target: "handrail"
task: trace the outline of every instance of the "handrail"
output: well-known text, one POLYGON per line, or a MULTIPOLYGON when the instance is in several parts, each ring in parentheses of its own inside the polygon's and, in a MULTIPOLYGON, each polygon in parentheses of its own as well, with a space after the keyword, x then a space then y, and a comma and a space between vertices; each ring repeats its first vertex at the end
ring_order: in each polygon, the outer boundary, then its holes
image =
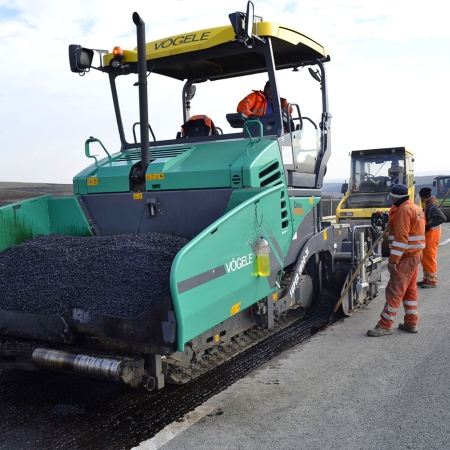
MULTIPOLYGON (((138 124, 140 127, 140 122, 135 122, 132 129, 134 139, 134 143, 137 144, 137 140, 136 133, 135 129, 138 124)), ((149 130, 151 133, 154 141, 156 141, 156 138, 150 125, 149 123, 148 126, 149 130)))
POLYGON ((113 161, 109 153, 106 149, 105 147, 100 140, 96 138, 91 137, 85 141, 85 155, 89 158, 93 158, 95 161, 95 165, 97 169, 98 167, 98 162, 96 156, 98 155, 91 155, 90 152, 89 147, 90 143, 95 142, 97 142, 102 146, 108 157, 109 162, 113 161))
POLYGON ((249 138, 250 142, 247 146, 247 153, 249 149, 249 148, 253 146, 257 143, 260 142, 263 136, 263 128, 262 123, 258 120, 247 120, 244 124, 244 130, 246 131, 249 138), (248 128, 248 125, 255 125, 256 123, 259 127, 259 136, 255 139, 254 140, 248 128))

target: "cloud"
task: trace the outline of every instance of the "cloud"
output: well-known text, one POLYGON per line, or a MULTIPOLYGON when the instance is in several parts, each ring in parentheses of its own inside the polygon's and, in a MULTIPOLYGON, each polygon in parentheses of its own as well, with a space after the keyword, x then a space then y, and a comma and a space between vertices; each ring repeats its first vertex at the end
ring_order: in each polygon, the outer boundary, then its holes
MULTIPOLYGON (((116 45, 129 49, 136 47, 136 30, 131 18, 136 10, 146 23, 146 39, 150 41, 199 29, 228 25, 228 13, 245 10, 246 1, 221 2, 165 0, 164 5, 169 14, 155 14, 154 5, 147 0, 117 3, 90 0, 88 8, 82 0, 57 1, 53 0, 0 0, 0 55, 2 59, 2 86, 0 90, 0 122, 2 126, 1 181, 22 181, 71 183, 72 177, 91 162, 84 157, 84 141, 90 136, 99 137, 111 153, 119 150, 119 142, 107 77, 93 70, 83 78, 71 73, 68 60, 68 44, 79 44, 87 47, 111 50, 116 45)), ((256 15, 303 31, 326 46, 331 51, 331 62, 327 64, 332 125, 332 155, 327 176, 344 178, 349 166, 348 152, 353 149, 406 144, 416 154, 416 171, 442 169, 442 124, 446 119, 450 93, 446 82, 450 74, 450 29, 447 25, 446 2, 437 0, 405 3, 385 0, 329 0, 324 4, 310 0, 300 2, 259 0, 254 2, 256 15)), ((161 88, 149 85, 150 119, 157 135, 174 136, 183 121, 180 109, 181 84, 152 75, 150 81, 158 80, 161 88)), ((199 90, 197 108, 212 114, 216 125, 228 126, 220 110, 211 108, 216 97, 226 112, 233 112, 238 101, 252 89, 260 88, 267 77, 262 76, 226 83, 226 94, 218 97, 213 83, 205 83, 199 90), (205 93, 208 101, 200 100, 205 93)), ((122 101, 127 135, 132 140, 132 124, 138 120, 136 76, 124 77, 122 101)), ((304 88, 299 89, 280 73, 279 79, 284 83, 282 90, 289 99, 302 105, 310 93, 304 88)))
POLYGON ((287 2, 284 6, 283 12, 287 13, 294 14, 297 12, 298 7, 298 3, 297 2, 289 1, 291 2, 287 2))

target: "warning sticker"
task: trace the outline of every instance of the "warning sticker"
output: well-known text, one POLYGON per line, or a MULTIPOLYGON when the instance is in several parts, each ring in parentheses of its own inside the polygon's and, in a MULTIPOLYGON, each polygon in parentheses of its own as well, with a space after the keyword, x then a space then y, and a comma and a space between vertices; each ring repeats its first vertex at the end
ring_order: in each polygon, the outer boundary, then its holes
POLYGON ((238 303, 232 306, 230 313, 230 316, 232 316, 239 312, 241 308, 241 302, 238 303))
POLYGON ((163 180, 164 178, 164 173, 159 173, 157 174, 147 174, 146 177, 147 180, 163 180))
POLYGON ((283 164, 293 164, 293 160, 292 147, 290 146, 282 146, 281 149, 283 164))

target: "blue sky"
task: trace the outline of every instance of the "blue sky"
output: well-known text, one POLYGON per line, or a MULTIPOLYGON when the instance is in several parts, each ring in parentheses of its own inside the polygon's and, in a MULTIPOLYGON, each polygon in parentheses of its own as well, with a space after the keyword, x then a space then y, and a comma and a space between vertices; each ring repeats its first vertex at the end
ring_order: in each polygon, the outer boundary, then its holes
MULTIPOLYGON (((215 26, 228 25, 228 13, 246 10, 246 1, 213 2, 204 0, 164 0, 164 8, 155 13, 153 2, 139 0, 116 3, 97 0, 84 1, 80 0, 0 0, 0 54, 2 61, 0 96, 0 116, 2 143, 0 158, 0 181, 71 183, 74 175, 91 163, 84 155, 84 141, 90 136, 99 137, 111 153, 120 149, 107 77, 93 72, 82 78, 69 71, 68 44, 80 44, 87 47, 112 50, 115 45, 133 49, 136 45, 135 28, 130 17, 135 10, 145 19, 147 41, 215 26)), ((446 3, 442 0, 430 0, 426 2, 372 1, 367 0, 285 1, 254 0, 255 14, 266 20, 286 24, 304 32, 325 45, 332 58, 327 65, 332 126, 332 152, 327 177, 327 181, 347 179, 350 150, 404 145, 415 154, 416 174, 450 172, 450 162, 445 135, 450 99, 450 28, 447 24, 446 3)), ((230 84, 230 102, 236 103, 250 90, 262 87, 253 83, 230 84)), ((163 109, 169 93, 153 93, 149 105, 156 105, 162 112, 175 110, 180 104, 163 109)), ((175 134, 181 124, 180 114, 173 114, 172 128, 169 132, 175 134)), ((289 96, 291 86, 285 85, 284 92, 289 96)), ((174 95, 175 103, 181 98, 178 90, 174 95)))

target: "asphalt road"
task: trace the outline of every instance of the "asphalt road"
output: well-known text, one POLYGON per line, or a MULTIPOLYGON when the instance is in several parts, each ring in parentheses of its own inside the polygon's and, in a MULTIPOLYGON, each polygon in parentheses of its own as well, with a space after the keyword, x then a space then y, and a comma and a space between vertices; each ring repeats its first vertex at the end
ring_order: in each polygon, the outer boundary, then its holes
MULTIPOLYGON (((450 362, 448 314, 450 310, 450 223, 445 223, 438 255, 439 267, 439 285, 437 289, 419 289, 419 333, 411 334, 395 329, 393 335, 374 338, 366 336, 367 330, 375 326, 384 303, 384 289, 389 276, 384 269, 379 295, 368 307, 314 335, 308 342, 302 343, 268 362, 208 401, 180 421, 169 426, 150 440, 139 444, 138 450, 234 449, 256 450, 273 449, 281 450, 308 449, 450 449, 450 362)), ((397 315, 395 326, 403 320, 403 312, 397 315)))

